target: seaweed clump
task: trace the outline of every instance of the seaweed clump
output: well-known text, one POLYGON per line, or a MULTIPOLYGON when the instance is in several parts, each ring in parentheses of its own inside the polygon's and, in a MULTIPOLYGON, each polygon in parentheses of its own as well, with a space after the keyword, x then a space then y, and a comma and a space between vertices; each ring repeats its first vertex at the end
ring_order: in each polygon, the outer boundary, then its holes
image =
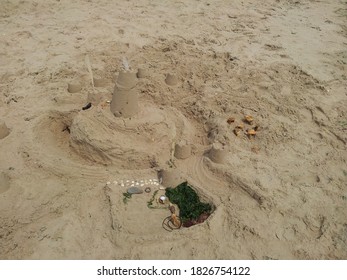
POLYGON ((166 195, 172 203, 177 204, 180 211, 180 218, 183 222, 183 226, 187 227, 204 222, 208 218, 212 211, 212 207, 210 204, 201 202, 197 194, 186 181, 175 188, 166 188, 166 195))

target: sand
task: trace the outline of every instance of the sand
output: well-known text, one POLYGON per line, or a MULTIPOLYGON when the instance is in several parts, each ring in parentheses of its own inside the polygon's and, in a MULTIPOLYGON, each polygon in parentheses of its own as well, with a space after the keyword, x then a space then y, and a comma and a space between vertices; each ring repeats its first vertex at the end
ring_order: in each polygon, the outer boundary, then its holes
POLYGON ((0 259, 347 259, 347 152, 347 76, 347 11, 345 1, 272 0, 260 1, 180 1, 42 0, 30 1, 6 0, 0 2, 0 123, 0 259), (157 204, 156 196, 151 207, 147 207, 157 189, 157 196, 165 193, 161 188, 173 185, 187 179, 204 201, 213 204, 214 213, 202 224, 169 232, 162 227, 162 222, 170 213, 166 205, 157 204), (117 89, 117 76, 128 68, 137 74, 136 86, 129 89, 117 89), (119 109, 116 102, 112 113, 110 108, 115 91, 122 95, 124 90, 131 90, 133 95, 119 109), (141 188, 150 187, 151 191, 124 198, 123 193, 132 185, 141 188), (246 114, 255 118, 251 124, 243 120, 246 114), (114 111, 129 113, 126 117, 113 115, 114 111), (91 108, 82 110, 90 102, 91 108))

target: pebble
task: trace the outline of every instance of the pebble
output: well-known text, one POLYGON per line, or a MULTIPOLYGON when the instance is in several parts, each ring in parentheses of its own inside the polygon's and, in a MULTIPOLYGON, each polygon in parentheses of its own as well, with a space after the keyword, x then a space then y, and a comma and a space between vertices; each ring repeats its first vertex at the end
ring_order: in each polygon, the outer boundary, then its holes
POLYGON ((131 187, 127 189, 127 192, 130 194, 139 194, 143 193, 143 190, 137 187, 131 187))

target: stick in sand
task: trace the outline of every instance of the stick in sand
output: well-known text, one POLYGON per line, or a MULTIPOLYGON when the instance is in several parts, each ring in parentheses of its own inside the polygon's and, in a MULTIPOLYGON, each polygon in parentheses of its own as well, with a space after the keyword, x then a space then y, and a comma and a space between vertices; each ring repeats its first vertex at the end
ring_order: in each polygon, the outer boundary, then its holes
POLYGON ((122 64, 123 62, 123 66, 125 70, 125 71, 129 71, 130 69, 130 67, 128 61, 126 57, 123 57, 122 64))
POLYGON ((89 55, 86 55, 85 60, 86 65, 88 69, 88 71, 90 75, 92 85, 93 89, 94 92, 95 90, 94 86, 94 82, 93 75, 91 65, 89 57, 89 55))

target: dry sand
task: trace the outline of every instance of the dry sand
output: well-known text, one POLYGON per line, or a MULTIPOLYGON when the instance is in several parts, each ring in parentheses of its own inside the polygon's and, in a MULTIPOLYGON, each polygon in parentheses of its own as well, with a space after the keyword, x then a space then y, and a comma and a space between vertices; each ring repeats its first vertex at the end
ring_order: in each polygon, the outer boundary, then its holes
POLYGON ((38 0, 34 1, 1 0, 0 9, 0 259, 347 259, 347 167, 346 163, 347 121, 347 24, 346 2, 337 0, 185 1, 38 0), (217 207, 205 223, 167 233, 162 227, 162 221, 169 213, 167 209, 151 209, 146 206, 158 186, 152 183, 152 192, 135 195, 124 204, 122 194, 133 180, 154 180, 160 168, 175 170, 175 174, 166 173, 166 183, 181 177, 190 181, 202 197, 217 207), (117 118, 111 114, 109 102, 124 58, 128 60, 131 70, 142 69, 136 86, 139 96, 138 113, 131 118, 117 118), (255 137, 248 138, 245 132, 257 124, 259 128, 255 137), (243 115, 253 115, 254 125, 244 124, 243 115), (93 89, 85 57, 89 60, 95 84, 93 89), (245 126, 238 137, 233 133, 233 129, 241 123, 245 126), (93 104, 89 110, 80 110, 89 102, 93 104), (230 117, 236 118, 234 123, 226 123, 230 117))

